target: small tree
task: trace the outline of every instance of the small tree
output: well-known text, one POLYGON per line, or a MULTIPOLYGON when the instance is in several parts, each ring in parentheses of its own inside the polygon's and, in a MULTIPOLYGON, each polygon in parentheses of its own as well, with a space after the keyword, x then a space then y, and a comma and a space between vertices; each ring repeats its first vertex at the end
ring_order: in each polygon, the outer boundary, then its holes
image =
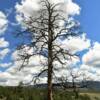
POLYGON ((72 67, 70 70, 70 74, 72 79, 72 85, 73 91, 75 95, 76 100, 79 96, 79 94, 78 87, 79 87, 77 81, 77 80, 80 76, 82 74, 80 74, 78 69, 75 73, 72 67))
MULTIPOLYGON (((56 9, 62 4, 54 4, 52 3, 48 0, 41 0, 40 5, 41 3, 41 8, 38 12, 37 10, 38 16, 33 17, 32 15, 27 21, 24 21, 25 27, 25 28, 24 32, 20 32, 21 35, 21 33, 28 37, 29 35, 23 34, 28 32, 30 34, 31 38, 31 41, 28 45, 28 43, 23 44, 17 49, 22 50, 27 47, 29 47, 29 49, 33 48, 34 52, 31 54, 29 54, 26 52, 19 54, 23 61, 21 68, 25 66, 31 57, 37 55, 41 55, 46 57, 48 64, 47 62, 46 68, 42 68, 44 69, 36 76, 38 77, 44 73, 46 72, 47 74, 48 92, 47 100, 53 100, 52 81, 54 77, 54 62, 59 62, 61 66, 65 66, 68 59, 69 60, 71 57, 76 56, 76 55, 70 52, 67 47, 65 48, 63 48, 62 44, 63 43, 59 42, 65 39, 68 39, 69 36, 77 36, 79 31, 77 29, 79 28, 79 24, 74 20, 69 20, 62 16, 65 13, 61 10, 56 9), (60 23, 63 23, 63 25, 60 25, 60 23), (43 54, 46 53, 45 55, 43 54)), ((19 33, 18 34, 19 36, 19 33)))

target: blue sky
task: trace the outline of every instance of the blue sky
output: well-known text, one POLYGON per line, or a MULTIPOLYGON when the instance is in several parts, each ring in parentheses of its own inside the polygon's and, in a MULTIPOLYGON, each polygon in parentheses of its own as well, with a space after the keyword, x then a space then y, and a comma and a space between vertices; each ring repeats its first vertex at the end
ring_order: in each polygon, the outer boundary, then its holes
MULTIPOLYGON (((81 9, 81 14, 76 18, 80 21, 81 25, 81 26, 84 32, 86 32, 88 37, 95 41, 100 41, 99 34, 100 36, 100 16, 99 9, 100 11, 100 7, 99 3, 100 5, 100 0, 75 0, 75 2, 76 2, 80 5, 81 9)), ((21 1, 19 0, 0 0, 0 10, 6 13, 7 13, 8 8, 9 9, 12 9, 13 6, 13 9, 16 2, 21 1)), ((10 20, 12 21, 14 17, 14 8, 13 10, 13 11, 9 17, 8 16, 9 20, 10 20)))
MULTIPOLYGON (((89 59, 89 57, 92 57, 92 52, 91 54, 92 48, 89 52, 89 39, 93 43, 95 44, 93 48, 94 48, 93 52, 97 52, 95 51, 98 50, 98 46, 100 49, 100 43, 99 45, 100 39, 100 10, 99 12, 100 8, 100 0, 73 0, 76 3, 80 6, 81 10, 80 14, 75 16, 75 20, 76 19, 80 22, 81 28, 82 31, 86 33, 86 38, 87 36, 86 40, 87 40, 86 42, 83 38, 83 41, 85 41, 86 45, 82 42, 80 38, 79 37, 79 41, 80 41, 86 46, 87 46, 88 49, 87 49, 82 52, 81 53, 81 58, 85 53, 87 54, 86 57, 84 55, 83 59, 87 59, 83 61, 85 61, 89 59), (97 42, 99 43, 96 43, 97 42)), ((12 59, 11 56, 14 51, 16 47, 16 43, 17 45, 21 40, 17 38, 16 37, 15 39, 13 34, 16 32, 13 32, 17 29, 18 25, 17 23, 16 25, 16 17, 15 19, 16 15, 15 6, 18 1, 19 3, 19 5, 21 0, 0 0, 0 11, 4 13, 6 17, 6 18, 8 21, 8 26, 6 30, 5 29, 4 34, 0 35, 0 38, 4 38, 5 39, 4 43, 6 40, 9 44, 10 45, 6 47, 11 51, 3 58, 5 59, 0 59, 0 71, 4 71, 4 72, 8 69, 10 68, 8 67, 1 67, 1 64, 6 63, 6 64, 9 63, 11 67, 12 63, 11 65, 10 63, 12 59)), ((0 53, 4 48, 3 46, 1 49, 0 47, 0 53)), ((91 59, 88 64, 90 64, 92 66, 90 63, 91 63, 91 59)), ((78 46, 81 48, 81 44, 78 46)), ((92 63, 93 65, 95 64, 93 63, 92 63)), ((99 64, 95 65, 98 66, 98 65, 99 64)), ((72 1, 70 0, 68 0, 70 1, 72 1)), ((74 39, 73 41, 75 41, 74 39)), ((85 48, 84 46, 83 48, 85 48)), ((81 49, 79 50, 81 51, 81 49)), ((84 36, 83 37, 84 39, 84 36)), ((96 55, 97 57, 97 54, 96 55)), ((100 60, 100 57, 99 58, 100 60)))
MULTIPOLYGON (((79 21, 81 23, 82 31, 87 33, 87 37, 91 39, 93 41, 100 41, 100 37, 99 39, 100 33, 100 15, 99 11, 100 7, 99 3, 100 5, 100 0, 91 0, 93 1, 89 0, 75 0, 75 2, 79 4, 81 8, 81 14, 76 17, 79 21)), ((0 0, 0 10, 7 14, 8 11, 12 9, 12 11, 10 15, 8 17, 9 20, 14 22, 15 21, 14 17, 15 13, 14 11, 15 11, 14 7, 16 3, 17 2, 21 0, 0 0)), ((7 40, 12 41, 11 38, 11 36, 8 36, 6 33, 7 40)), ((9 30, 11 30, 10 26, 8 29, 9 30)), ((8 31, 7 33, 9 33, 8 31)))
POLYGON ((81 13, 79 17, 78 15, 78 18, 81 24, 82 29, 83 27, 83 32, 84 30, 87 34, 87 38, 88 36, 91 40, 95 41, 99 41, 100 43, 100 36, 99 38, 100 34, 100 7, 99 3, 100 5, 100 0, 74 0, 80 5, 81 9, 81 13))

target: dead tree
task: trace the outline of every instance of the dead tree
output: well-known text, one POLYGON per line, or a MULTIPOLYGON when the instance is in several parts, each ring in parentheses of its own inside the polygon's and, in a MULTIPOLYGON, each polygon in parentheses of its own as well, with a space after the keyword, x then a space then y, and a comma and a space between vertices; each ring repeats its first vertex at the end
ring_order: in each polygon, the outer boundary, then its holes
POLYGON ((88 88, 89 84, 90 86, 89 81, 93 81, 92 77, 87 75, 84 71, 82 74, 81 72, 82 77, 81 86, 81 88, 88 88))
POLYGON ((47 57, 47 67, 42 70, 37 76, 37 78, 45 72, 47 72, 47 76, 48 92, 47 100, 53 100, 52 82, 53 78, 54 68, 53 63, 54 61, 58 61, 62 66, 66 64, 63 60, 68 60, 72 57, 77 55, 71 53, 68 49, 64 49, 61 45, 61 44, 56 43, 58 42, 58 40, 66 39, 70 36, 77 36, 79 32, 79 31, 76 30, 80 28, 79 27, 77 21, 71 21, 65 20, 67 19, 62 16, 64 12, 61 10, 56 9, 58 8, 60 4, 54 4, 52 3, 48 0, 41 0, 41 2, 40 3, 42 7, 41 8, 38 12, 37 10, 38 16, 33 17, 32 15, 27 21, 24 21, 25 25, 25 30, 23 32, 19 32, 17 35, 23 34, 23 36, 30 36, 31 38, 31 42, 29 43, 20 45, 18 49, 21 50, 25 48, 26 46, 32 48, 33 48, 34 51, 33 54, 28 54, 27 52, 19 54, 23 61, 21 68, 25 67, 28 62, 30 58, 31 57, 35 55, 43 55, 43 52, 47 51, 47 56, 44 57, 47 57), (65 23, 62 26, 58 23, 63 22, 65 23), (29 35, 25 34, 28 33, 29 33, 29 35), (74 22, 74 26, 73 23, 73 22, 74 22))
POLYGON ((71 69, 70 74, 72 78, 72 85, 73 91, 75 95, 76 100, 79 96, 79 92, 78 89, 79 87, 77 81, 76 83, 77 78, 81 77, 80 76, 79 72, 78 74, 79 70, 75 73, 73 73, 73 69, 71 69))
POLYGON ((72 67, 68 66, 68 69, 67 69, 69 73, 69 74, 70 75, 66 76, 60 78, 60 82, 63 87, 64 90, 71 89, 74 94, 75 98, 77 99, 79 96, 79 92, 80 84, 81 80, 77 79, 81 77, 80 70, 79 69, 76 71, 74 71, 75 67, 72 67))

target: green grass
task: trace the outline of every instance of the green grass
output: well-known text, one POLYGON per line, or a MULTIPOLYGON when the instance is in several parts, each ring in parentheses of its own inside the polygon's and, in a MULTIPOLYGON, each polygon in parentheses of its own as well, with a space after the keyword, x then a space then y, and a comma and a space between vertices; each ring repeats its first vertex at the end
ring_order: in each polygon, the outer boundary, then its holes
MULTIPOLYGON (((23 87, 25 88, 21 87, 0 87, 0 100, 47 100, 47 91, 48 90, 39 88, 27 87, 23 87)), ((80 93, 79 98, 77 99, 75 99, 75 96, 73 92, 69 91, 65 91, 57 89, 55 89, 53 93, 53 96, 54 100, 100 100, 100 95, 99 97, 100 93, 99 92, 97 93, 86 92, 80 93)))

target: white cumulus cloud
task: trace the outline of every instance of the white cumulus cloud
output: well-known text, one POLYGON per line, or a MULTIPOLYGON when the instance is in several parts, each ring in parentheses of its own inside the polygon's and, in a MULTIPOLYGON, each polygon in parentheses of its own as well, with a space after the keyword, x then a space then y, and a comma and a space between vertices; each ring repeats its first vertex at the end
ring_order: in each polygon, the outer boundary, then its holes
POLYGON ((4 38, 0 38, 0 48, 4 48, 9 46, 9 42, 7 40, 6 42, 4 38))
POLYGON ((0 67, 5 68, 9 67, 13 64, 11 62, 9 63, 2 63, 1 62, 0 67))
POLYGON ((82 59, 84 64, 89 65, 87 66, 100 67, 100 43, 99 42, 95 42, 93 46, 93 48, 92 46, 86 54, 85 53, 82 59))
MULTIPOLYGON (((9 42, 4 39, 6 38, 2 37, 0 39, 0 60, 4 60, 3 59, 10 51, 9 46, 9 42)), ((0 64, 0 66, 1 66, 1 65, 0 64)))
POLYGON ((2 60, 10 51, 10 49, 6 48, 0 51, 0 59, 2 60))
POLYGON ((75 3, 71 0, 66 0, 66 13, 69 15, 77 15, 75 14, 79 15, 80 13, 81 8, 80 8, 78 4, 75 3))
POLYGON ((6 16, 1 10, 0 13, 0 34, 5 33, 3 32, 7 29, 8 23, 8 21, 6 16))
MULTIPOLYGON (((17 12, 16 16, 16 20, 21 23, 21 22, 24 18, 27 19, 31 16, 36 16, 36 11, 40 10, 41 6, 40 5, 40 1, 42 0, 22 0, 21 3, 16 3, 15 10, 16 8, 16 14, 17 12)), ((79 5, 74 2, 71 0, 65 0, 67 1, 63 0, 50 0, 50 2, 55 4, 60 3, 60 6, 57 8, 61 10, 62 9, 65 13, 64 17, 65 15, 66 17, 66 19, 69 15, 73 15, 80 14, 80 9, 79 5)))
POLYGON ((62 45, 62 47, 68 50, 72 53, 74 53, 82 51, 89 48, 91 45, 91 41, 88 39, 87 39, 85 34, 81 35, 83 36, 77 37, 71 37, 68 39, 62 40, 64 41, 60 40, 59 43, 60 41, 60 45, 62 45))

